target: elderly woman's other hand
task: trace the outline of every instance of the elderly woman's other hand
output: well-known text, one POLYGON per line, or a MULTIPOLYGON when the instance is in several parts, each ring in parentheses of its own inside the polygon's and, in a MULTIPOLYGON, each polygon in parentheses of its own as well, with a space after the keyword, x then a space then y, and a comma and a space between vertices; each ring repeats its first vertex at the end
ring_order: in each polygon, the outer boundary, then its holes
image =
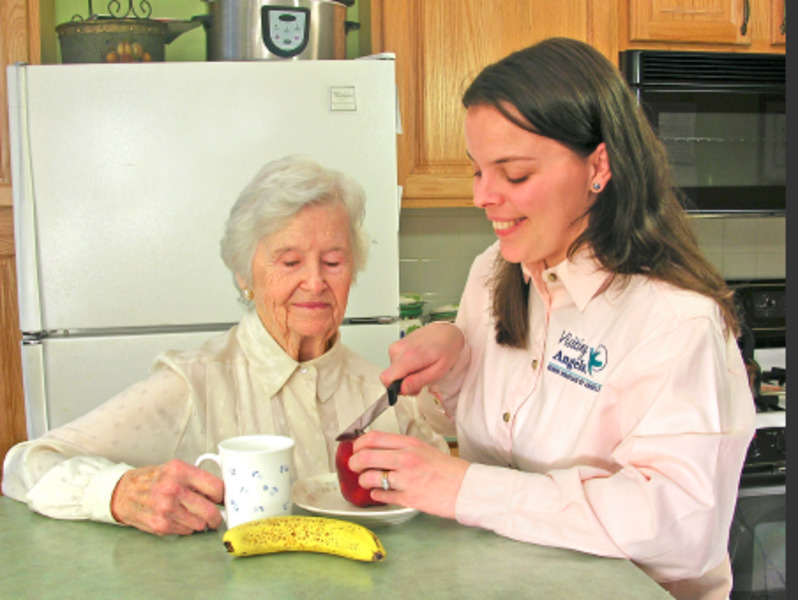
POLYGON ((389 347, 389 354, 392 364, 379 376, 385 386, 398 379, 404 378, 400 393, 408 395, 416 395, 427 385, 435 382, 448 373, 455 365, 465 344, 463 333, 458 327, 449 323, 434 323, 415 330, 389 347))
POLYGON ((179 534, 186 535, 207 529, 215 529, 221 524, 222 518, 217 505, 223 502, 224 485, 221 479, 203 470, 175 458, 162 465, 154 465, 133 469, 124 474, 114 490, 111 502, 111 513, 117 521, 157 535, 179 534))

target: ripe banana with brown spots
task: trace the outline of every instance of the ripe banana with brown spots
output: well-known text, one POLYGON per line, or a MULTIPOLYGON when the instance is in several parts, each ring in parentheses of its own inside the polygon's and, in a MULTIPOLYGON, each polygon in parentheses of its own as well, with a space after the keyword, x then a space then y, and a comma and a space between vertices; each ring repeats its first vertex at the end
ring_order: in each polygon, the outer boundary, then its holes
POLYGON ((385 558, 386 552, 377 536, 370 529, 355 523, 333 518, 291 515, 256 520, 238 525, 226 531, 223 537, 223 542, 228 552, 235 556, 246 556, 284 552, 309 552, 324 553, 367 562, 379 562, 385 558))

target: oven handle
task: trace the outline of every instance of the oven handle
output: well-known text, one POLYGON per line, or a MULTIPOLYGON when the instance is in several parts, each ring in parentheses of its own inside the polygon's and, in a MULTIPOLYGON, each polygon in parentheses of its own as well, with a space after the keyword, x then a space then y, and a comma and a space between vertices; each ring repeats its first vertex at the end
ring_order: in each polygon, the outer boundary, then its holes
POLYGON ((771 485, 766 485, 748 488, 740 488, 738 491, 738 498, 762 496, 769 496, 784 495, 786 492, 786 484, 771 485))

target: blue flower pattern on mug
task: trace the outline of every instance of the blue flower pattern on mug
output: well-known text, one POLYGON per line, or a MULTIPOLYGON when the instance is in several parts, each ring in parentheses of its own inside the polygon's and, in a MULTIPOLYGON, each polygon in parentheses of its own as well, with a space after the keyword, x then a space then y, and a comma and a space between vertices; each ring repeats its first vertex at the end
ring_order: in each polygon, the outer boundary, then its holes
MULTIPOLYGON (((261 489, 272 497, 276 495, 280 490, 277 486, 271 486, 268 484, 264 484, 261 489)), ((250 471, 250 480, 264 480, 263 474, 257 470, 250 471)), ((230 504, 232 509, 236 512, 240 512, 242 507, 236 500, 231 499, 230 504)), ((251 488, 245 484, 240 486, 239 491, 242 495, 250 493, 251 488)), ((282 474, 288 473, 290 470, 288 464, 284 464, 279 466, 279 473, 282 474)), ((253 507, 253 512, 265 513, 265 506, 258 504, 253 507)), ((291 503, 287 501, 282 504, 282 509, 287 512, 291 503)), ((229 469, 229 474, 233 476, 239 475, 235 467, 229 469)))

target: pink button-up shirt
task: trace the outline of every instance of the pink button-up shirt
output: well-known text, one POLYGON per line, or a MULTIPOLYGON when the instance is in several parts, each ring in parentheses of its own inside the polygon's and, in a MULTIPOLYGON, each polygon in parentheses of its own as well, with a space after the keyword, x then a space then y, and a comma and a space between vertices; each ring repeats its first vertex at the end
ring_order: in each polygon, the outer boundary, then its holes
POLYGON ((634 276, 622 287, 585 252, 548 270, 542 264, 524 274, 530 279, 530 333, 528 349, 507 348, 496 344, 488 281, 499 246, 495 244, 475 260, 462 298, 456 324, 466 335, 467 345, 455 369, 433 389, 456 421, 460 455, 471 462, 457 500, 457 520, 463 523, 487 528, 514 539, 632 560, 678 598, 727 598, 731 582, 727 545, 742 464, 755 427, 755 411, 742 359, 734 337, 725 333, 717 304, 704 297, 643 276, 634 276))

